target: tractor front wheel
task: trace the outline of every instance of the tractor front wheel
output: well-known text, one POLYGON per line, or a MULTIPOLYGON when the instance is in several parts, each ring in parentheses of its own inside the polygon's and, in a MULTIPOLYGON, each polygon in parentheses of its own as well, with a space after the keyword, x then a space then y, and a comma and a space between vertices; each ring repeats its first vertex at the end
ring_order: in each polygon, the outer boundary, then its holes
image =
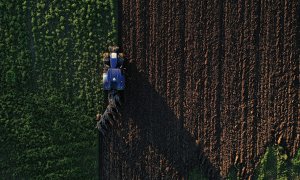
POLYGON ((103 53, 103 61, 105 65, 109 66, 110 62, 109 55, 109 53, 103 53))
POLYGON ((105 52, 107 53, 103 53, 102 55, 103 59, 108 58, 109 58, 109 53, 105 52))

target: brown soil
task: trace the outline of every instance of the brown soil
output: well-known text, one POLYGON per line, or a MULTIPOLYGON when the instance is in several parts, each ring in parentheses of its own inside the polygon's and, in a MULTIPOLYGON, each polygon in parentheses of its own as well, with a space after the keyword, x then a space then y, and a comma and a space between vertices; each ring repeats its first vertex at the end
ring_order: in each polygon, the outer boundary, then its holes
POLYGON ((285 146, 290 156, 294 155, 300 144, 299 93, 299 14, 299 1, 295 0, 269 2, 249 0, 208 1, 192 0, 157 0, 142 1, 123 0, 119 7, 120 17, 120 35, 121 47, 129 58, 127 85, 122 120, 104 142, 103 179, 186 179, 189 171, 200 164, 211 179, 218 179, 226 176, 230 168, 234 165, 240 167, 239 174, 243 179, 251 177, 260 157, 268 145, 277 144, 285 146))

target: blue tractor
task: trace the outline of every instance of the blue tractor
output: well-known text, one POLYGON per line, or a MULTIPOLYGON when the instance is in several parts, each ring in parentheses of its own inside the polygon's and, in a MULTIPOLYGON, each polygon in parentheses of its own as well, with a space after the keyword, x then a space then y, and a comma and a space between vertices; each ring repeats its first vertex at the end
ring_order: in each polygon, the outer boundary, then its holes
POLYGON ((121 106, 123 101, 123 94, 125 87, 125 77, 124 72, 125 68, 124 67, 124 54, 119 52, 119 48, 116 46, 108 47, 109 53, 104 53, 103 56, 104 67, 103 76, 103 88, 108 96, 108 105, 105 111, 102 115, 98 113, 96 119, 98 121, 96 127, 101 133, 104 136, 120 117, 121 116, 120 111, 121 106))
POLYGON ((111 46, 107 49, 109 49, 109 53, 104 53, 103 56, 104 66, 105 64, 103 75, 103 89, 107 91, 122 91, 125 89, 125 85, 124 66, 123 68, 124 62, 124 55, 123 53, 119 53, 119 47, 115 46, 111 46))

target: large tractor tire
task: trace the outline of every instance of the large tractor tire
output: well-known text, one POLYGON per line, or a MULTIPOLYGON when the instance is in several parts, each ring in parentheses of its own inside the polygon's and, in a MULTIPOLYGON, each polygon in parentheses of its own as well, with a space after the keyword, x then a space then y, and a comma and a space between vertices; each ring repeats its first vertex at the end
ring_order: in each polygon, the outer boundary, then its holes
POLYGON ((109 53, 103 53, 102 58, 103 56, 103 63, 108 66, 110 65, 109 53))
POLYGON ((124 53, 119 53, 118 56, 119 54, 119 58, 124 59, 125 57, 124 53))
POLYGON ((105 52, 107 53, 103 53, 102 56, 103 59, 108 58, 109 58, 109 53, 105 52))

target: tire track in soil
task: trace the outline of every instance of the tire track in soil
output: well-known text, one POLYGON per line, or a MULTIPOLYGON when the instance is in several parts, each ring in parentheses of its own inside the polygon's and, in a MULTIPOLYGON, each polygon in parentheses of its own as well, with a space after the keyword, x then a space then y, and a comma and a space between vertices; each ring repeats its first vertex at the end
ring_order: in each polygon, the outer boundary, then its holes
POLYGON ((293 156, 300 145, 299 102, 299 17, 299 4, 296 0, 272 2, 250 0, 224 1, 196 1, 172 0, 160 1, 156 0, 142 1, 123 0, 120 4, 120 34, 121 48, 129 57, 127 89, 125 93, 126 105, 123 110, 123 118, 116 129, 105 142, 104 162, 105 172, 104 179, 186 179, 189 171, 197 166, 202 165, 211 179, 218 179, 226 176, 230 168, 234 165, 239 168, 237 173, 244 179, 251 177, 261 155, 270 144, 287 145, 288 156, 293 156))

